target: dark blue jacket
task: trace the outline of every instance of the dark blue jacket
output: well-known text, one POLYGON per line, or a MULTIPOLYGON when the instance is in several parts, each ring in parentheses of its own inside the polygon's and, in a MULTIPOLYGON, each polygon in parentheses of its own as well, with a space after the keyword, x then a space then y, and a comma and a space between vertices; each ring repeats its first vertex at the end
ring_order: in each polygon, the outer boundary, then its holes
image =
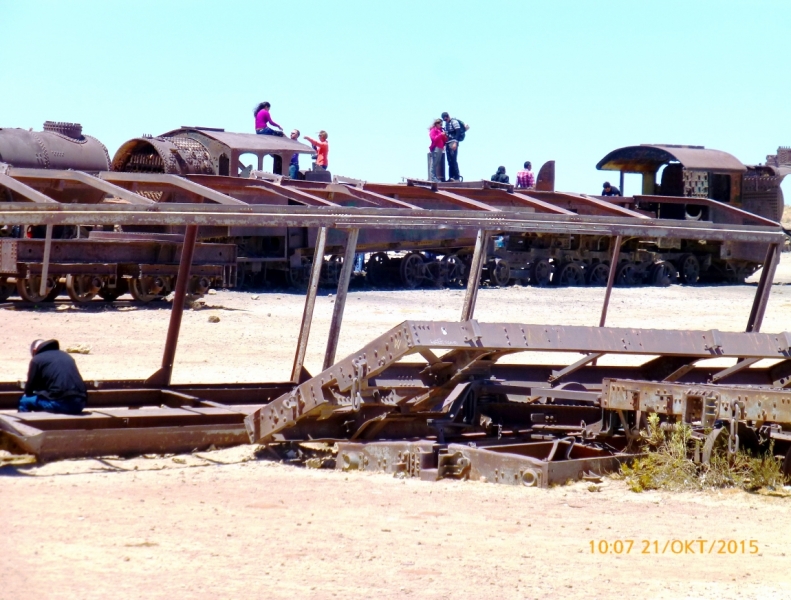
POLYGON ((49 340, 40 346, 30 363, 28 376, 25 388, 25 395, 29 396, 34 395, 53 400, 58 400, 68 398, 79 398, 85 402, 87 395, 86 387, 73 358, 68 354, 60 350, 57 340, 49 340))

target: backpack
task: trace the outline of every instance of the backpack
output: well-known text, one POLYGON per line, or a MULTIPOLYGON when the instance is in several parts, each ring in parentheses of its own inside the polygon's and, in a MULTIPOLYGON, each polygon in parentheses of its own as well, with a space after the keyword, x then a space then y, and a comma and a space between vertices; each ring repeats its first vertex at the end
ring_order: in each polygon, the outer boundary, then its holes
POLYGON ((458 142, 464 141, 467 127, 461 119, 455 119, 459 124, 460 128, 456 131, 455 138, 458 142))

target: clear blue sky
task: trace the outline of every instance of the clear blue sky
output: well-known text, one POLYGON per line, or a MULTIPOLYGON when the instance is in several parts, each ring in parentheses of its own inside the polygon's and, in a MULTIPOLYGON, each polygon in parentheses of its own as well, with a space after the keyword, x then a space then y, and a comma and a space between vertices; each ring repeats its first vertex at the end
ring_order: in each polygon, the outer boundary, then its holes
MULTIPOLYGON (((788 35, 791 28, 791 2, 784 0, 718 1, 438 1, 209 2, 172 0, 119 2, 0 0, 0 94, 0 126, 40 128, 44 120, 79 121, 114 153, 122 142, 145 133, 158 134, 181 125, 216 126, 235 131, 253 131, 252 107, 261 100, 271 101, 273 118, 287 129, 297 127, 310 135, 323 128, 329 132, 331 171, 372 181, 396 182, 403 176, 424 177, 429 123, 445 109, 472 126, 458 156, 465 179, 488 177, 503 163, 512 177, 525 159, 537 167, 547 159, 556 159, 558 189, 596 193, 608 175, 595 171, 595 163, 613 148, 640 143, 698 144, 727 151, 746 163, 761 162, 780 145, 791 145, 791 78, 788 67, 788 35)), ((791 185, 785 184, 786 201, 791 203, 791 185)))

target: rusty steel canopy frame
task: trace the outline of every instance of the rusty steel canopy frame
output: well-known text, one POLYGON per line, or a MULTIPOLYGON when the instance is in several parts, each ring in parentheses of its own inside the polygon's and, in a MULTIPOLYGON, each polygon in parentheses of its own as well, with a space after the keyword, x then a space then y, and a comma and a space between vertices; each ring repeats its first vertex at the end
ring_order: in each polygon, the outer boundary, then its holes
MULTIPOLYGON (((643 414, 658 404, 633 401, 630 409, 613 404, 611 381, 635 381, 640 385, 713 387, 741 385, 749 402, 730 414, 730 421, 772 427, 773 439, 790 444, 788 411, 777 410, 761 420, 751 407, 763 397, 781 405, 791 402, 789 334, 759 333, 784 235, 778 226, 759 221, 759 226, 656 219, 597 198, 551 191, 516 193, 493 185, 432 187, 418 181, 406 186, 353 183, 296 182, 285 179, 244 179, 214 176, 100 172, 90 175, 5 167, 0 186, 12 179, 16 197, 32 201, 0 204, 0 225, 164 225, 187 228, 180 250, 173 308, 160 370, 146 381, 91 382, 86 416, 10 414, 0 415, 0 429, 20 446, 45 458, 131 452, 167 451, 234 444, 246 439, 268 443, 314 440, 348 440, 339 445, 338 468, 375 468, 429 478, 472 477, 519 485, 545 485, 610 470, 630 455, 624 451, 643 414), (636 330, 603 327, 614 278, 609 277, 600 327, 570 327, 478 322, 473 318, 480 278, 469 277, 459 322, 405 322, 341 361, 334 360, 354 253, 364 243, 367 230, 469 230, 473 272, 482 270, 487 239, 501 232, 563 232, 572 234, 763 243, 769 250, 745 332, 636 330), (185 297, 198 252, 200 227, 292 226, 318 229, 316 256, 322 255, 330 233, 341 231, 348 239, 322 372, 312 377, 303 367, 322 262, 314 259, 290 381, 239 386, 234 384, 170 385, 185 297), (57 180, 115 195, 112 185, 125 189, 126 203, 74 204, 50 202, 30 183, 57 180), (584 355, 570 364, 498 364, 501 356, 533 352, 570 352, 584 355), (175 190, 193 203, 149 203, 137 192, 175 190), (645 356, 645 363, 635 366, 597 364, 604 355, 645 356), (724 357, 736 360, 735 366, 717 369, 698 364, 701 360, 724 357), (169 408, 141 411, 138 407, 162 405, 169 408)), ((14 383, 0 384, 0 407, 13 408, 20 391, 14 383)), ((41 269, 56 268, 57 242, 46 237, 52 253, 41 269)), ((700 421, 693 409, 661 414, 700 421)))

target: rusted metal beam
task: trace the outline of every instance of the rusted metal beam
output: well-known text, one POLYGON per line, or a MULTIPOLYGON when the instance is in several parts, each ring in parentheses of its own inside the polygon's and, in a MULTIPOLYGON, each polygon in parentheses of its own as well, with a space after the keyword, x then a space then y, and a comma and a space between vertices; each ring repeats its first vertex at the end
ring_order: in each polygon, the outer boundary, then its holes
POLYGON ((583 194, 575 194, 573 199, 582 204, 586 204, 590 206, 611 214, 615 214, 623 216, 627 216, 642 219, 647 219, 648 217, 643 214, 594 197, 583 194))
POLYGON ((457 210, 415 210, 347 207, 327 208, 300 206, 276 206, 246 205, 238 207, 197 204, 159 203, 142 209, 131 205, 28 204, 0 203, 0 225, 47 224, 80 225, 86 223, 101 225, 129 224, 152 225, 280 226, 392 229, 480 228, 485 222, 487 231, 530 232, 633 236, 705 240, 724 240, 783 244, 786 237, 779 228, 706 224, 667 220, 641 220, 617 217, 556 215, 510 211, 483 214, 479 211, 457 210))
POLYGON ((777 222, 767 218, 710 198, 685 197, 657 196, 639 195, 633 198, 638 203, 653 203, 683 205, 693 205, 704 206, 726 214, 736 219, 740 219, 744 222, 753 222, 759 225, 768 226, 772 226, 777 224, 777 222))
POLYGON ((47 294, 47 282, 50 260, 52 243, 53 225, 51 224, 46 225, 44 251, 39 295, 44 296, 47 294))
POLYGON ((604 356, 604 353, 592 353, 584 356, 574 363, 558 371, 553 371, 551 376, 548 382, 553 383, 559 380, 565 376, 573 373, 604 356))
POLYGON ((323 368, 326 369, 334 363, 348 291, 349 284, 354 267, 354 259, 359 231, 358 229, 351 229, 348 233, 343 262, 339 280, 327 342, 323 368))
POLYGON ((760 330, 767 306, 772 284, 780 258, 781 244, 772 244, 768 248, 759 282, 754 299, 746 330, 748 332, 758 332, 760 330))
POLYGON ((473 256, 468 277, 466 290, 461 315, 461 321, 467 321, 473 318, 483 265, 486 259, 490 234, 483 229, 479 229, 476 238, 473 256))
POLYGON ((255 180, 258 185, 272 192, 295 201, 300 202, 309 206, 316 206, 339 207, 337 203, 325 199, 321 197, 293 187, 289 187, 268 181, 264 180, 255 180))
POLYGON ((414 210, 421 208, 413 204, 394 198, 358 187, 350 185, 344 185, 345 191, 350 195, 354 197, 382 204, 382 203, 386 204, 414 210))
POLYGON ((189 282, 192 263, 197 237, 198 226, 191 225, 186 228, 175 289, 175 295, 172 303, 170 319, 167 333, 161 368, 149 378, 148 383, 166 387, 170 385, 175 356, 186 297, 186 293, 189 282))
POLYGON ((614 241, 613 252, 611 258, 606 289, 600 318, 599 327, 604 327, 605 323, 611 294, 617 270, 621 244, 622 244, 622 235, 617 235, 614 241))
POLYGON ((175 175, 165 174, 151 174, 116 172, 100 172, 98 178, 111 182, 126 183, 158 184, 178 188, 206 199, 221 205, 240 206, 248 206, 247 203, 202 185, 175 175))
POLYGON ((618 380, 605 380, 602 392, 602 407, 606 409, 653 412, 682 417, 685 422, 701 421, 704 427, 712 427, 717 420, 743 420, 757 422, 791 423, 791 391, 740 386, 662 383, 642 381, 618 380))
POLYGON ((82 171, 16 168, 9 168, 8 173, 11 177, 37 179, 35 180, 75 181, 104 192, 109 195, 113 195, 137 205, 147 205, 154 204, 154 201, 82 171))
POLYGON ((450 201, 455 204, 469 208, 491 212, 501 212, 501 210, 488 204, 467 197, 462 194, 463 190, 459 189, 456 193, 449 192, 445 190, 438 190, 434 192, 434 194, 450 201))
POLYGON ((731 367, 721 370, 711 377, 712 383, 716 383, 741 371, 762 360, 758 358, 739 360, 736 364, 731 367))
POLYGON ((461 322, 429 322, 407 321, 390 330, 358 351, 341 360, 251 415, 245 422, 253 442, 267 439, 308 416, 350 406, 360 402, 360 392, 365 387, 364 402, 390 397, 390 389, 381 389, 374 395, 370 383, 375 377, 408 355, 417 353, 426 348, 430 350, 447 349, 438 364, 423 367, 421 378, 442 376, 437 383, 425 388, 400 388, 393 404, 408 405, 413 410, 438 403, 472 372, 487 377, 490 368, 500 357, 517 352, 573 352, 678 357, 685 364, 695 360, 714 357, 787 358, 791 350, 788 343, 779 343, 780 338, 791 341, 791 335, 705 331, 648 330, 592 327, 531 325, 514 323, 480 323, 470 320, 461 322), (336 391, 327 393, 328 386, 336 391))
POLYGON ((574 212, 530 196, 528 192, 514 192, 509 195, 518 199, 528 206, 553 214, 557 214, 576 215, 574 212))
POLYGON ((23 197, 35 203, 48 204, 59 204, 58 202, 36 190, 18 181, 4 172, 0 170, 0 184, 23 197))
POLYGON ((297 348, 291 374, 291 381, 298 384, 304 367, 304 361, 307 349, 315 304, 324 257, 327 235, 327 228, 321 227, 318 232, 315 248, 312 269, 304 306, 297 348))

